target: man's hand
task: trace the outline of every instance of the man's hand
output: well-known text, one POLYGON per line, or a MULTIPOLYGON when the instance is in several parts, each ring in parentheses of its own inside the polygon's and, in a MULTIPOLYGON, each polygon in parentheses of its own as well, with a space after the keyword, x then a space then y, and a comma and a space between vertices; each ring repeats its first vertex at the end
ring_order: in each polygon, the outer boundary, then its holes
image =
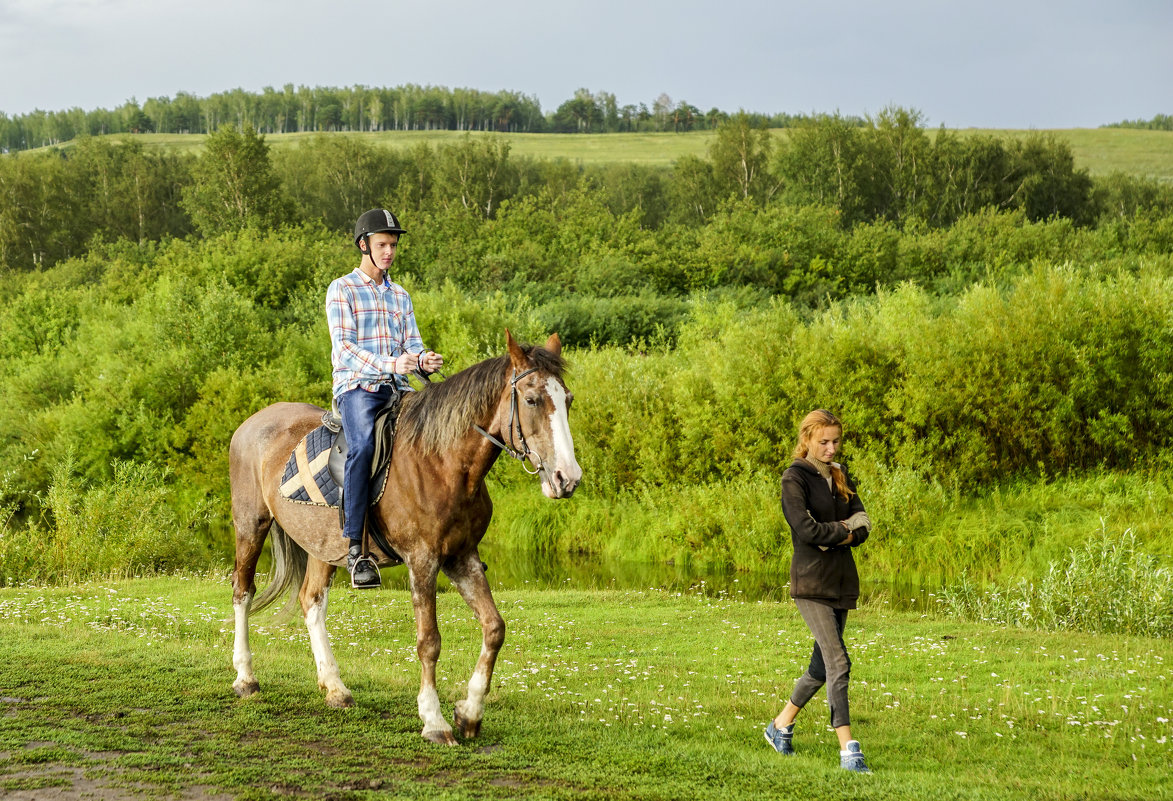
POLYGON ((423 372, 432 373, 440 369, 443 365, 443 357, 439 354, 432 351, 428 351, 420 355, 419 360, 419 367, 423 372))
POLYGON ((397 374, 407 374, 416 370, 419 365, 419 355, 405 352, 394 359, 394 372, 397 374))

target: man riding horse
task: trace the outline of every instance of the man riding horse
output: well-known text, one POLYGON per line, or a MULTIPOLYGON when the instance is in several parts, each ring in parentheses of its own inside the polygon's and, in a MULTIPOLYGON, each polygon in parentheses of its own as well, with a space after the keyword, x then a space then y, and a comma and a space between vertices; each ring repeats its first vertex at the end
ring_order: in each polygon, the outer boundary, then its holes
POLYGON ((375 446, 375 415, 396 394, 411 390, 405 376, 413 371, 425 376, 443 367, 442 355, 424 349, 409 293, 388 278, 388 272, 395 259, 400 235, 406 233, 393 213, 385 209, 371 209, 360 216, 355 225, 354 242, 362 253, 360 265, 352 272, 333 281, 328 288, 325 305, 330 334, 333 375, 332 395, 341 418, 347 444, 342 500, 344 519, 343 536, 350 540, 347 561, 353 588, 379 587, 380 577, 373 561, 363 557, 363 535, 370 495, 369 479, 375 446))

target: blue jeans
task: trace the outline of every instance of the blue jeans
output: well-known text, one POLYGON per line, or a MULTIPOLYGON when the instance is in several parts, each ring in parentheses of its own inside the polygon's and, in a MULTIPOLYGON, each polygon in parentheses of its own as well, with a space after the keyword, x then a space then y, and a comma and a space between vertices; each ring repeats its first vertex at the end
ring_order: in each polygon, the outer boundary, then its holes
POLYGON ((369 504, 370 492, 370 474, 374 451, 374 421, 377 411, 384 406, 396 391, 390 386, 382 386, 375 393, 359 388, 345 392, 337 397, 336 401, 341 417, 348 448, 345 469, 343 492, 343 505, 345 521, 343 536, 351 540, 361 540, 366 511, 369 504))

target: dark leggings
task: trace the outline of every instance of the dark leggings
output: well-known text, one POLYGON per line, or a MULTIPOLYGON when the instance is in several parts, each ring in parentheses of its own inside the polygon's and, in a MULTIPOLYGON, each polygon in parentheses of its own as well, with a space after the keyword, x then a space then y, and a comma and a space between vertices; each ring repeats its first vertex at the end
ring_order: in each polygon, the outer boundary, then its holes
POLYGON ((848 690, 851 662, 842 638, 848 610, 835 608, 823 603, 802 599, 795 599, 799 611, 815 638, 815 642, 808 669, 798 680, 789 700, 797 707, 803 708, 821 687, 826 683, 832 728, 850 725, 848 690))

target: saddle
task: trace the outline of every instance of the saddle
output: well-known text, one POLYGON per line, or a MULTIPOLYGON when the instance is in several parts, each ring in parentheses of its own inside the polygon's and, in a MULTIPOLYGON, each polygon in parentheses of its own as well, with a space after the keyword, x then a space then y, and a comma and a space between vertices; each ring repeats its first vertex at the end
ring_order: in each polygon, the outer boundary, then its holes
MULTIPOLYGON (((308 433, 297 445, 287 461, 280 490, 281 495, 291 502, 338 508, 340 528, 345 526, 343 495, 345 467, 348 445, 336 406, 322 414, 322 425, 308 433)), ((375 413, 375 447, 370 476, 372 490, 369 505, 373 506, 380 501, 385 490, 393 450, 395 431, 401 396, 397 392, 375 413)), ((394 563, 402 561, 388 543, 373 516, 367 514, 367 534, 394 563)))
MULTIPOLYGON (((386 480, 386 474, 392 456, 396 424, 401 397, 399 393, 395 393, 376 413, 374 422, 375 446, 370 475, 372 485, 379 487, 377 495, 372 495, 371 505, 375 504, 381 497, 386 480)), ((335 405, 322 415, 322 424, 334 435, 327 464, 329 475, 339 487, 344 486, 345 465, 348 448, 346 437, 335 405)), ((341 509, 341 496, 339 496, 339 504, 341 509)))

